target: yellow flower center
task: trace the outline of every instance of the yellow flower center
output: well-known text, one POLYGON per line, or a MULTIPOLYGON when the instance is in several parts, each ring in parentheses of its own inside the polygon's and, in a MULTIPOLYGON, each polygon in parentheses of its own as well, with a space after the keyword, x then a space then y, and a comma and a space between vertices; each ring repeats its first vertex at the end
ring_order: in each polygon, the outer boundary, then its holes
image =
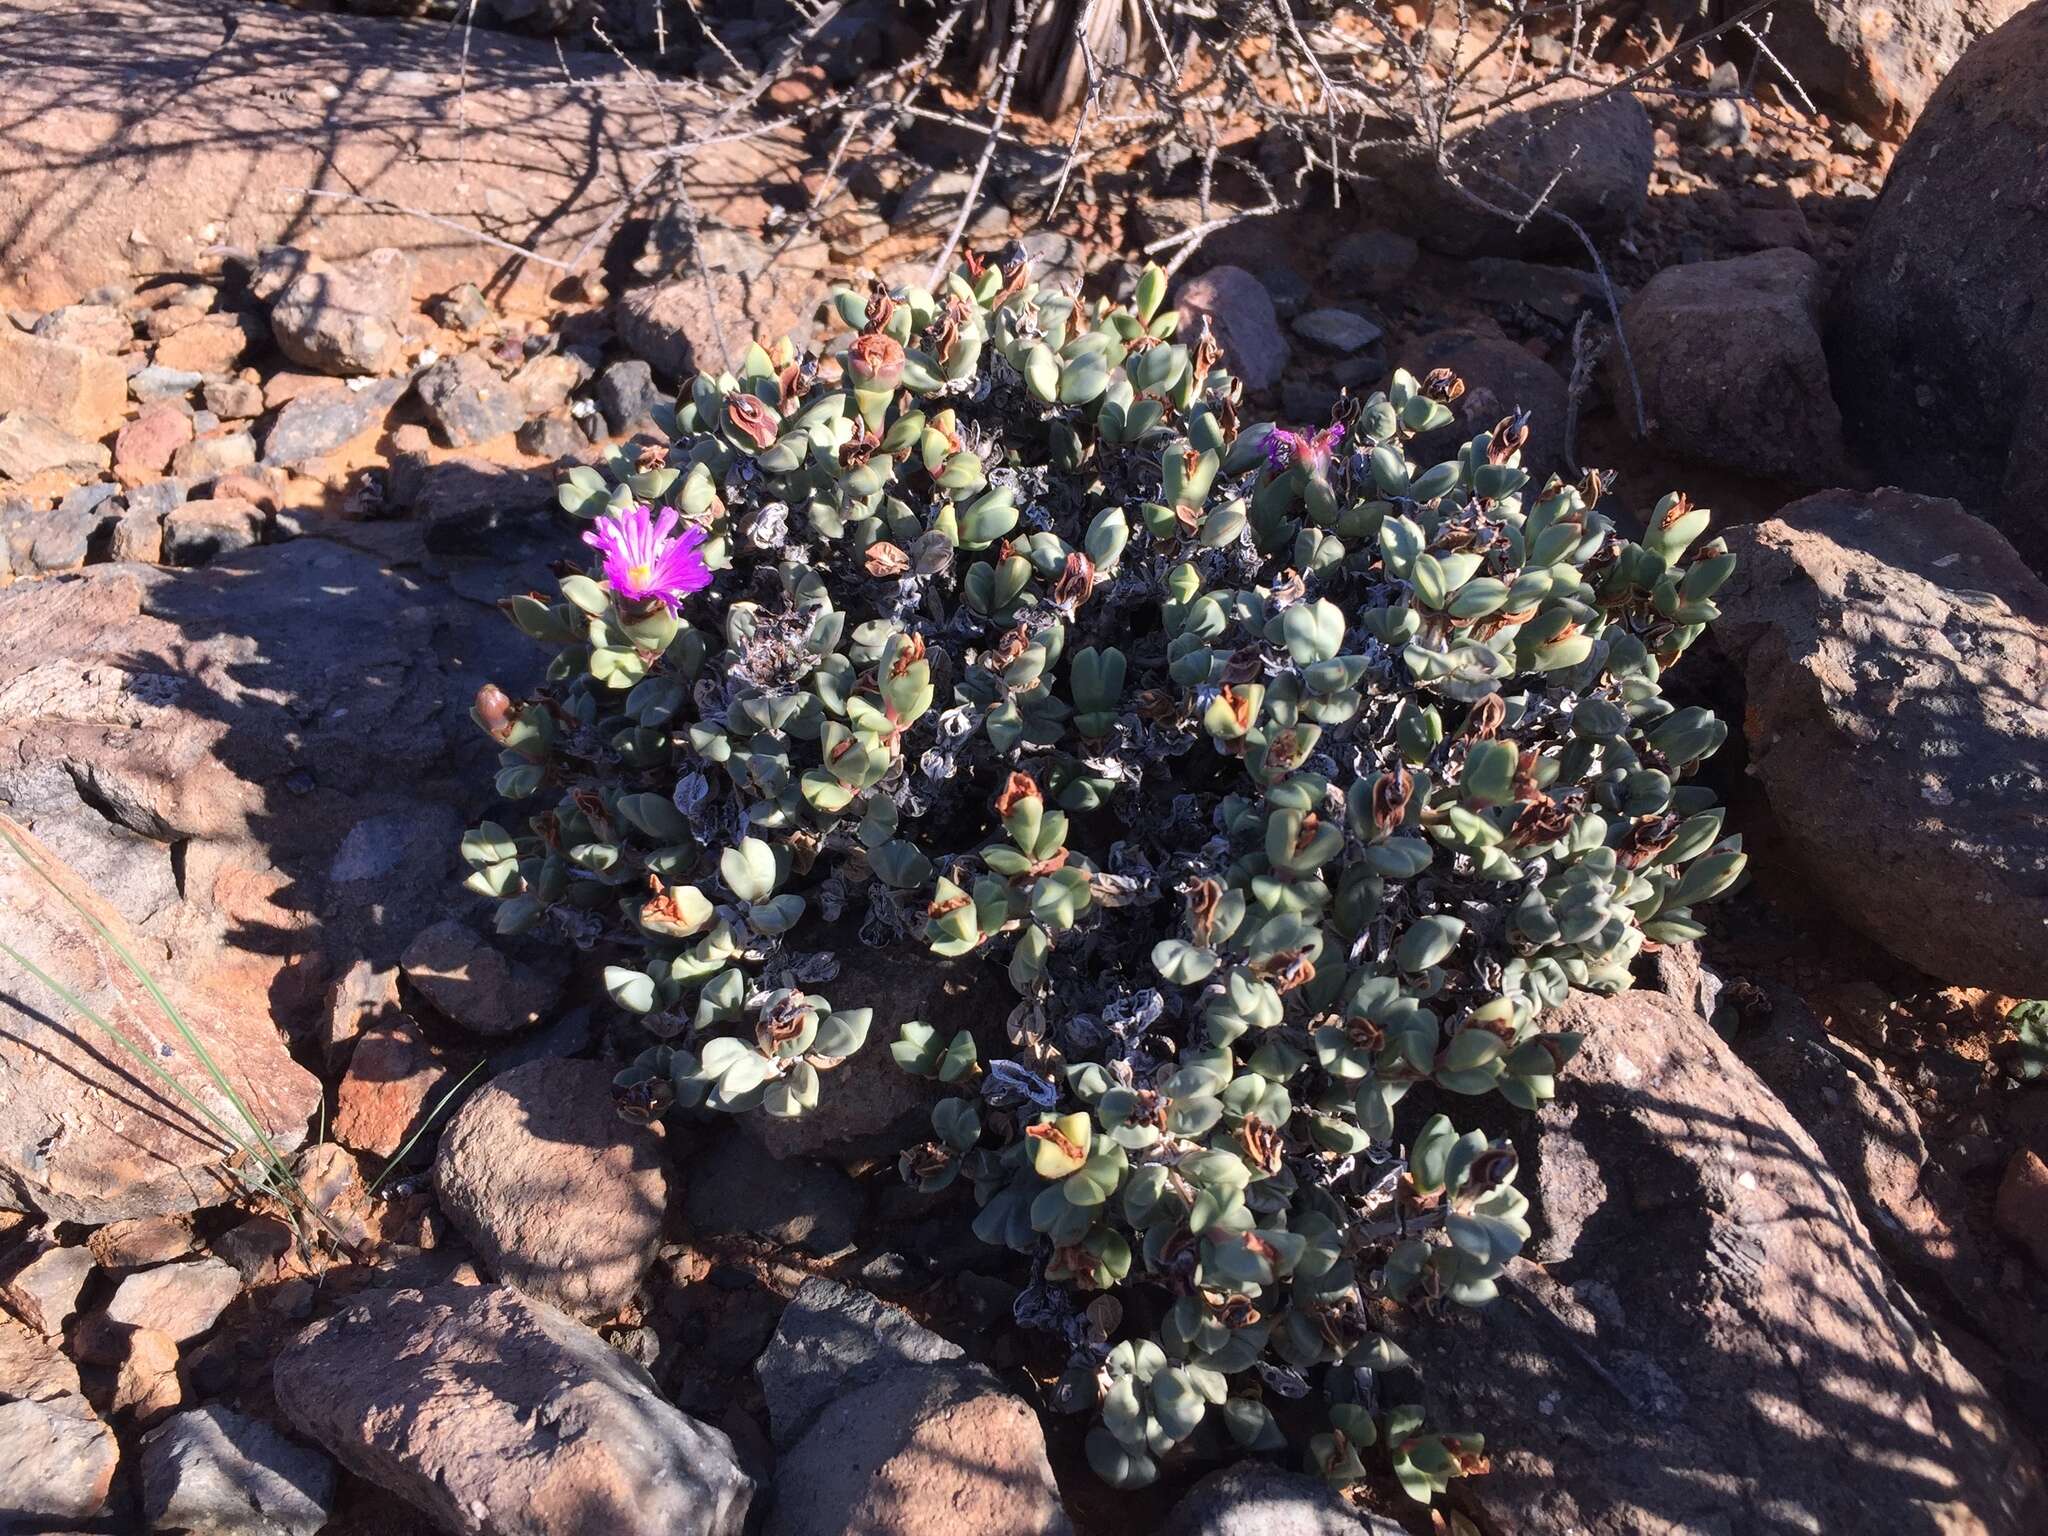
POLYGON ((651 566, 647 564, 640 564, 629 567, 628 574, 634 584, 643 586, 647 584, 651 576, 651 566))

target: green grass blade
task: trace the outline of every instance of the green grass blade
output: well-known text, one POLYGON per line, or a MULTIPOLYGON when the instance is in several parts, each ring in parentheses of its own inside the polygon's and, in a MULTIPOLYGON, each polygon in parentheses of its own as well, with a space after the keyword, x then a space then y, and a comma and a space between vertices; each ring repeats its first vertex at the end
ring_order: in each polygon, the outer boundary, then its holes
POLYGON ((480 1059, 448 1090, 422 1120, 420 1125, 397 1150, 376 1177, 367 1187, 366 1193, 373 1196, 388 1176, 405 1162, 416 1143, 465 1085, 485 1064, 486 1057, 480 1059))

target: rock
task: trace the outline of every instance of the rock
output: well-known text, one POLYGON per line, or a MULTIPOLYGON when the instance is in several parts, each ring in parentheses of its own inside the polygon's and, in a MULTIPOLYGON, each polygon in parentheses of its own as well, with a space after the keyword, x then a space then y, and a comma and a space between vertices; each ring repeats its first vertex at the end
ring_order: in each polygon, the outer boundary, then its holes
POLYGON ((513 378, 511 384, 520 397, 522 419, 544 417, 567 408, 572 395, 590 379, 593 371, 590 364, 575 352, 554 350, 529 361, 513 378))
POLYGON ((226 420, 249 420, 261 415, 264 408, 261 385, 255 379, 242 377, 209 378, 203 385, 202 396, 207 409, 226 420))
POLYGON ((281 407, 263 436, 262 463, 288 467, 331 454, 382 423, 411 386, 410 379, 382 379, 362 389, 339 388, 300 394, 281 407))
POLYGON ((1567 470, 1565 432, 1568 384, 1554 369, 1521 346, 1502 337, 1466 331, 1442 331, 1415 341, 1408 358, 1398 360, 1419 378, 1438 367, 1448 367, 1466 383, 1465 393, 1452 407, 1456 422, 1416 439, 1409 454, 1421 466, 1452 457, 1465 442, 1518 411, 1529 412, 1530 437, 1522 452, 1522 466, 1539 488, 1550 473, 1567 470))
MULTIPOLYGON (((1782 249, 1730 260, 1691 263, 1662 270, 1627 303, 1622 316, 1654 443, 1677 454, 1748 473, 1823 484, 1840 472, 1844 458, 1840 418, 1833 401, 1819 330, 1820 268, 1809 255, 1782 249)), ((1617 351, 1613 360, 1618 395, 1627 391, 1617 351)))
POLYGON ((2039 146, 2048 140, 2048 96, 2039 90, 2039 63, 2048 47, 2048 7, 2036 4, 1972 48, 1945 80, 1894 162, 1833 296, 1827 339, 1836 388, 1852 445, 1884 481, 1932 495, 1953 496, 1997 525, 2037 570, 2048 571, 2048 246, 2039 241, 2034 195, 1988 196, 1985 189, 2032 188, 2039 174, 2039 146))
POLYGON ((24 410, 13 410, 0 417, 0 481, 30 482, 47 475, 73 483, 107 473, 112 458, 104 446, 74 436, 46 417, 24 410))
MULTIPOLYGON (((188 1210, 216 1203, 234 1186, 222 1166, 226 1151, 212 1130, 192 1126, 190 1111, 154 1079, 140 1080, 124 1056, 68 1018, 37 981, 0 954, 0 1075, 9 1086, 0 1099, 0 1203, 41 1211, 48 1219, 96 1225, 124 1218, 188 1210)), ((96 937, 87 936, 72 905, 11 854, 0 859, 0 931, 230 1125, 236 1115, 138 982, 96 937)), ((281 1151, 297 1146, 320 1096, 318 1082, 292 1062, 266 1012, 223 1008, 215 993, 199 991, 162 969, 156 979, 216 1060, 234 1063, 238 1093, 281 1151)), ((18 825, 0 818, 0 827, 24 846, 66 893, 135 953, 140 943, 126 920, 18 825)), ((0 682, 0 737, 14 736, 24 691, 13 677, 0 682)), ((60 729, 32 703, 40 755, 49 753, 82 716, 67 713, 60 729)), ((44 663, 66 670, 59 626, 45 623, 36 634, 44 663)), ((125 787, 110 777, 95 787, 107 815, 118 815, 125 787)), ((57 595, 75 622, 89 622, 90 602, 75 588, 57 595)), ((33 760, 8 746, 17 774, 33 760)), ((45 685, 26 689, 27 700, 48 699, 45 685)), ((7 655, 6 624, 0 619, 0 656, 7 655)), ((17 788, 14 804, 36 798, 17 788)))
POLYGON ((135 400, 145 404, 163 400, 182 400, 203 383, 203 376, 197 373, 160 367, 153 364, 140 369, 128 382, 128 390, 135 400))
POLYGON ((2021 1248, 2044 1274, 2048 1274, 2048 1165, 2032 1151, 2024 1148, 2012 1155, 1999 1184, 1993 1216, 1999 1231, 2021 1248))
POLYGON ((571 1314, 588 1318, 610 1317, 631 1300, 661 1238, 670 1185, 660 1130, 632 1125, 614 1113, 610 1066, 595 1061, 542 1061, 508 1071, 478 1090, 445 1128, 435 1160, 434 1181, 442 1207, 496 1277, 571 1314))
POLYGON ((115 470, 124 485, 161 477, 169 468, 173 455, 194 438, 192 420, 188 413, 167 402, 148 408, 121 429, 116 439, 113 460, 115 470))
POLYGON ((1446 151, 1466 187, 1503 213, 1482 210, 1441 177, 1427 149, 1391 145, 1368 156, 1399 223, 1430 248, 1451 256, 1579 254, 1585 249, 1563 219, 1542 214, 1524 219, 1536 201, 1576 223, 1597 243, 1617 238, 1644 209, 1655 152, 1651 123, 1643 106, 1628 90, 1602 94, 1591 84, 1562 84, 1543 93, 1535 103, 1506 110, 1451 138, 1446 151))
POLYGON ((693 1230, 707 1236, 750 1234, 781 1246, 794 1246, 820 1256, 832 1256, 852 1246, 862 1203, 859 1187, 840 1170, 816 1163, 767 1161, 747 1137, 725 1134, 694 1159, 689 1170, 686 1216, 693 1230))
POLYGON ((1003 1532, 1005 1536, 1067 1536, 1073 1530, 1059 1500, 1036 1415, 1024 1401, 990 1386, 980 1372, 940 1366, 894 1371, 831 1400, 807 1434, 786 1452, 763 1536, 841 1536, 848 1532, 886 1532, 890 1536, 954 1536, 963 1531, 1003 1532))
MULTIPOLYGON (((749 1117, 744 1130, 776 1159, 819 1158, 838 1162, 873 1157, 892 1159, 905 1146, 929 1138, 929 1112, 936 1096, 934 1084, 901 1071, 885 1049, 859 1051, 824 1075, 818 1107, 794 1118, 749 1117)), ((838 1009, 872 1008, 869 1044, 893 1040, 902 1023, 917 1019, 994 1019, 1006 1016, 1015 1001, 987 966, 922 955, 910 956, 861 944, 851 924, 821 938, 820 947, 838 954, 841 973, 822 989, 838 1009)))
POLYGON ((324 1454, 294 1442, 264 1422, 217 1404, 176 1415, 145 1436, 141 1443, 142 1508, 151 1529, 184 1531, 196 1536, 314 1536, 327 1521, 334 1501, 335 1467, 324 1454))
POLYGON ((2048 586, 2027 571, 2004 539, 1953 503, 1882 489, 1871 494, 1831 490, 1795 503, 1768 522, 1726 530, 1738 563, 1714 634, 1745 675, 1750 771, 1762 782, 1790 856, 1802 865, 1814 891, 1893 954, 1938 979, 2025 996, 2048 995, 2048 723, 2048 586))
POLYGON ((21 1400, 0 1404, 0 1442, 9 1452, 0 1462, 0 1512, 9 1518, 9 1528, 27 1530, 44 1521, 60 1523, 89 1519, 106 1505, 120 1453, 112 1431, 95 1417, 83 1397, 73 1395, 41 1401, 21 1400))
POLYGON ((580 457, 589 440, 576 424, 575 419, 565 410, 531 420, 519 429, 515 441, 520 451, 529 455, 558 461, 580 457))
POLYGON ((196 1239, 190 1219, 180 1214, 136 1218, 114 1222, 95 1230, 87 1240, 91 1255, 101 1268, 116 1272, 162 1264, 183 1258, 194 1250, 196 1239))
POLYGON ((242 364, 245 356, 261 337, 261 322, 244 314, 208 314, 155 344, 151 354, 155 366, 180 372, 189 371, 207 375, 231 373, 242 364))
POLYGON ((1822 109, 1835 117, 1846 116, 1871 133, 1888 140, 1903 140, 1937 89, 1975 43, 2020 11, 2028 0, 1927 0, 1797 0, 1774 6, 1767 40, 1774 55, 1822 109))
POLYGON ((107 559, 115 561, 159 562, 162 557, 163 530, 162 526, 164 514, 146 505, 136 505, 131 503, 112 526, 108 542, 107 559))
POLYGON ((20 1400, 39 1401, 80 1392, 78 1371, 56 1342, 6 1314, 0 1314, 0 1402, 20 1400))
POLYGON ((1206 1476, 1189 1489, 1172 1510, 1157 1536, 1400 1536, 1400 1525, 1353 1508, 1327 1482, 1301 1473, 1282 1470, 1262 1462, 1246 1460, 1206 1476))
POLYGON ((826 291, 821 268, 824 251, 815 245, 774 256, 767 245, 732 230, 704 237, 708 284, 691 263, 679 262, 674 277, 626 292, 616 307, 615 321, 622 344, 665 378, 687 379, 700 369, 716 372, 737 364, 749 342, 759 339, 765 344, 787 336, 800 347, 808 340, 826 291))
POLYGON ((686 1416, 662 1399, 646 1372, 569 1318, 504 1286, 442 1286, 374 1295, 307 1329, 275 1362, 276 1399, 294 1426, 323 1445, 356 1475, 390 1489, 449 1529, 478 1536, 574 1536, 599 1531, 618 1536, 739 1536, 753 1492, 727 1436, 686 1416))
POLYGON ((175 452, 171 468, 178 478, 189 481, 213 481, 254 464, 256 460, 256 445, 253 435, 245 431, 216 431, 197 437, 175 452))
POLYGON ((464 923, 450 919, 425 928, 406 948, 401 964, 406 978, 441 1014, 475 1033, 491 1036, 511 1034, 539 1022, 559 998, 564 977, 560 963, 529 964, 511 960, 464 923))
POLYGON ((559 547, 559 531, 552 521, 557 512, 554 477, 546 473, 517 470, 478 455, 445 458, 427 466, 420 472, 412 502, 413 518, 423 525, 424 547, 436 554, 470 555, 511 538, 529 538, 544 534, 546 542, 559 547))
POLYGON ((152 1327, 122 1328, 124 1346, 118 1360, 110 1411, 115 1415, 128 1415, 136 1425, 148 1425, 182 1405, 183 1391, 179 1375, 180 1353, 177 1341, 169 1334, 152 1327))
POLYGON ((79 1297, 96 1264, 88 1249, 37 1243, 15 1258, 0 1276, 0 1304, 28 1326, 51 1338, 59 1335, 78 1308, 79 1297))
POLYGON ((481 332, 493 318, 493 311, 479 288, 473 283, 463 283, 453 290, 430 301, 429 309, 437 323, 447 328, 472 335, 481 332))
POLYGON ((502 379, 477 352, 442 359, 420 372, 415 382, 416 392, 446 445, 463 449, 515 430, 527 418, 527 408, 519 390, 502 379))
POLYGON ((1876 1256, 1850 1200, 1813 1142, 1707 1024, 1659 995, 1634 991, 1608 1000, 1575 994, 1547 1027, 1583 1031, 1584 1045, 1522 1141, 1522 1176, 1538 1238, 1508 1270, 1498 1302, 1436 1323, 1404 1312, 1392 1320, 1395 1341, 1417 1362, 1430 1423, 1485 1424, 1493 1472, 1470 1491, 1486 1526, 1533 1536, 1635 1536, 1644 1531, 1856 1529, 1873 1509, 1895 1509, 1923 1529, 2015 1536, 2039 1527, 2032 1457, 1876 1256))
POLYGON ((614 362, 607 366, 599 377, 594 397, 612 436, 624 436, 638 423, 651 420, 653 411, 667 400, 654 385, 652 368, 648 362, 636 358, 614 362))
POLYGON ((1251 391, 1262 393, 1274 389, 1291 356, 1291 347, 1280 331, 1271 297, 1251 272, 1236 266, 1216 266, 1184 285, 1175 301, 1181 315, 1181 333, 1184 339, 1197 338, 1206 319, 1229 367, 1251 391))
POLYGON ((368 1030, 405 1019, 398 990, 397 967, 380 967, 365 959, 357 959, 327 989, 322 1017, 315 1035, 324 1055, 330 1062, 338 1058, 368 1030))
POLYGON ((371 250, 352 262, 334 263, 290 246, 266 251, 250 284, 255 298, 268 304, 271 331, 287 358, 310 369, 337 375, 379 375, 393 373, 405 359, 401 319, 410 311, 415 272, 410 256, 388 247, 371 250))
POLYGON ((120 352, 135 338, 133 324, 113 305, 86 303, 64 305, 42 316, 32 328, 32 334, 46 340, 80 348, 86 351, 111 355, 120 352))
POLYGON ((0 323, 0 413, 31 412, 49 421, 58 431, 75 438, 97 439, 117 429, 125 415, 128 394, 127 373, 118 359, 62 342, 21 332, 0 323))
POLYGON ((1348 354, 1359 352, 1377 342, 1384 334, 1383 328, 1355 312, 1339 308, 1319 308, 1297 315, 1290 324, 1295 333, 1316 346, 1333 353, 1348 354))
POLYGON ((1079 293, 1088 278, 1090 265, 1088 247, 1072 236, 1041 228, 1023 235, 1017 242, 1030 260, 1033 276, 1042 288, 1079 293))
POLYGON ((121 1281, 106 1308, 106 1316, 116 1323, 159 1330, 180 1344, 189 1343, 212 1328, 222 1312, 240 1295, 244 1282, 232 1266, 216 1258, 206 1257, 194 1261, 168 1264, 130 1274, 121 1281))
POLYGON ((184 502, 167 514, 162 525, 163 555, 168 563, 183 566, 205 565, 221 556, 250 548, 261 543, 268 519, 256 506, 238 498, 210 498, 184 502))
POLYGON ((1329 274, 1340 283, 1357 285, 1376 292, 1394 288, 1413 271, 1420 257, 1419 245, 1410 235, 1386 230, 1361 230, 1342 237, 1330 251, 1329 274))
POLYGON ((802 1435, 823 1408, 842 1393, 864 1386, 891 1372, 962 1359, 961 1348, 926 1329, 906 1314, 864 1292, 819 1275, 807 1279, 784 1309, 773 1338, 753 1368, 767 1403, 773 1442, 784 1450, 802 1435))
POLYGON ((0 535, 4 535, 4 557, 18 575, 73 569, 85 562, 99 518, 92 509, 82 508, 69 497, 55 509, 40 510, 27 503, 25 513, 0 512, 0 535))
POLYGON ((401 1015, 361 1033, 337 1090, 333 1133, 337 1141, 358 1152, 388 1159, 420 1131, 448 1087, 448 1073, 411 1020, 401 1015))

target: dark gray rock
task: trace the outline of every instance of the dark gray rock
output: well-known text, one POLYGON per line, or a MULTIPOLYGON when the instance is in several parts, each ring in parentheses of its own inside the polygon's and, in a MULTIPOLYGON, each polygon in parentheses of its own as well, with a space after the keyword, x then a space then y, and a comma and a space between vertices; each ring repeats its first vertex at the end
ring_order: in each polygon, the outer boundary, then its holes
POLYGON ((1377 342, 1385 334, 1382 327, 1363 316, 1342 308, 1327 307, 1307 311, 1294 317, 1290 325, 1295 334, 1325 351, 1340 354, 1358 353, 1377 342))
POLYGON ((793 1246, 821 1256, 835 1255, 851 1246, 864 1202, 860 1188, 841 1171, 821 1164, 773 1160, 747 1137, 729 1134, 716 1137, 710 1147, 694 1159, 686 1173, 688 1191, 684 1212, 692 1228, 704 1236, 750 1234, 782 1246, 793 1246))
POLYGON ((1342 284, 1354 284, 1375 292, 1393 288, 1413 270, 1420 258, 1420 249, 1415 239, 1407 234, 1384 230, 1362 230, 1342 237, 1331 250, 1329 267, 1331 276, 1342 284))
POLYGON ((651 420, 653 411, 668 399, 655 387, 652 366, 645 360, 634 358, 611 363, 599 376, 593 397, 613 436, 624 436, 638 423, 651 420))
POLYGON ((295 1443, 264 1422, 217 1404, 171 1416, 141 1440, 142 1509, 151 1529, 185 1532, 195 1536, 312 1536, 327 1522, 334 1501, 335 1465, 323 1452, 295 1443))
POLYGON ((182 502, 167 514, 162 525, 163 557, 167 563, 182 566, 203 566, 222 556, 251 548, 262 542, 268 516, 252 504, 236 497, 182 502))
MULTIPOLYGON (((1605 306, 1605 294, 1598 273, 1577 268, 1529 262, 1510 257, 1478 257, 1467 266, 1468 291, 1473 297, 1496 304, 1523 305, 1560 325, 1570 326, 1586 309, 1599 309, 1605 306)), ((1617 299, 1626 299, 1626 291, 1617 289, 1617 299)))
POLYGON ((1452 407, 1456 422, 1416 439, 1409 454, 1418 464, 1428 465, 1454 456, 1464 441, 1492 430, 1498 422, 1520 410, 1529 412, 1530 437, 1522 452, 1522 466, 1539 488, 1549 474, 1565 468, 1566 450, 1564 431, 1569 387, 1555 369, 1507 338, 1468 331, 1444 331, 1417 340, 1406 355, 1394 359, 1420 378, 1437 367, 1448 367, 1466 383, 1465 393, 1452 407))
POLYGON ((519 391, 499 375, 478 353, 470 352, 439 360, 420 372, 414 384, 423 407, 446 445, 464 449, 517 429, 527 419, 526 405, 519 391))
POLYGON ((784 1449, 805 1431, 820 1410, 836 1396, 896 1370, 961 1359, 962 1349, 867 1293, 821 1276, 808 1278, 785 1307, 772 1341, 754 1367, 766 1401, 774 1443, 784 1449))
POLYGON ((381 379, 363 388, 322 389, 298 396, 280 408, 263 436, 261 463, 288 467, 331 453, 382 422, 411 386, 411 380, 402 378, 381 379))

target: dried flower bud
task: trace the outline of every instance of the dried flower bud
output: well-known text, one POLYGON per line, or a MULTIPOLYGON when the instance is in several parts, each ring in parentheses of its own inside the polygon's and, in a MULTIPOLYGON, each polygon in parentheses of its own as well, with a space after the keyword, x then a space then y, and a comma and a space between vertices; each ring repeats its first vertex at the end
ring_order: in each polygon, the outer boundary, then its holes
POLYGON ((778 435, 779 423, 774 412, 757 397, 749 393, 736 391, 726 396, 725 411, 727 422, 735 431, 753 443, 757 449, 765 449, 773 445, 778 435))
POLYGON ((870 332, 857 337, 848 348, 846 358, 849 379, 856 387, 871 390, 891 390, 901 382, 905 363, 904 348, 892 337, 882 332, 870 332))

